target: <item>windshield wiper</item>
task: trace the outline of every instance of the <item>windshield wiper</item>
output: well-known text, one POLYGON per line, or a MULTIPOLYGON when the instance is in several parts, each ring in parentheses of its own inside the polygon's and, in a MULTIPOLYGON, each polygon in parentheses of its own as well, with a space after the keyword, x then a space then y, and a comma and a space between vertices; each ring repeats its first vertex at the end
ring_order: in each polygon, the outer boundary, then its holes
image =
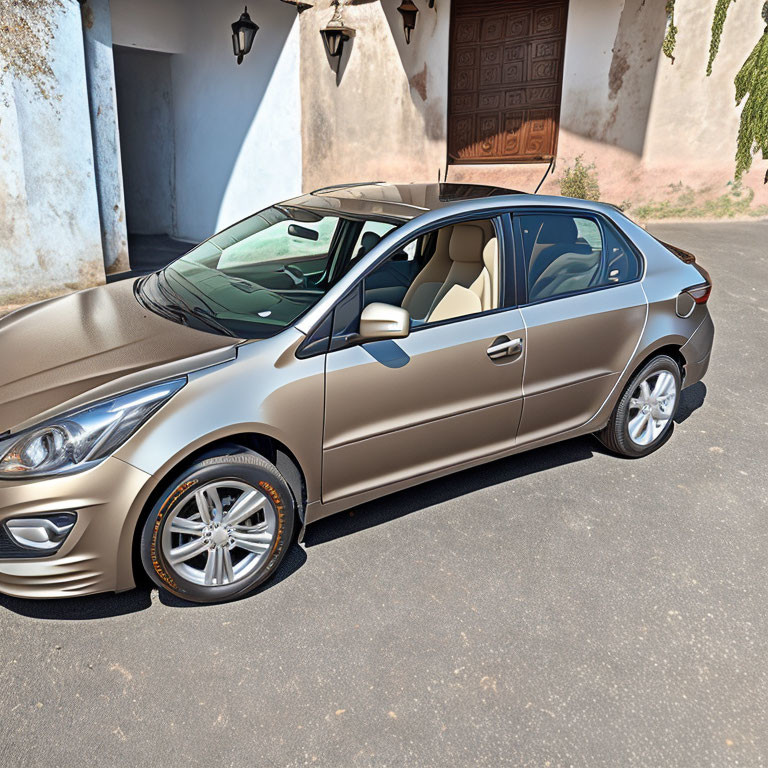
POLYGON ((157 287, 160 292, 168 303, 167 308, 180 313, 185 313, 199 320, 210 328, 217 330, 228 336, 237 338, 237 334, 232 331, 210 314, 210 309, 206 310, 200 307, 194 307, 183 301, 173 290, 167 283, 167 279, 162 271, 156 273, 158 277, 157 287), (166 283, 165 288, 160 277, 166 283))
POLYGON ((140 303, 151 311, 161 316, 183 325, 187 325, 185 316, 179 311, 170 306, 163 305, 153 299, 145 287, 151 275, 149 275, 136 282, 134 289, 134 293, 137 299, 140 303))

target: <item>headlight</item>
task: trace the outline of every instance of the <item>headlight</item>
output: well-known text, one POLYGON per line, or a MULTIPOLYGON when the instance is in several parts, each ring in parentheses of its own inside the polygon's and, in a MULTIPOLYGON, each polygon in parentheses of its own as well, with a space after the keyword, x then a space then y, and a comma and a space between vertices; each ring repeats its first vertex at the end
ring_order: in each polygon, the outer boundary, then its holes
POLYGON ((107 457, 132 435, 138 428, 187 382, 182 378, 139 390, 68 413, 0 442, 0 478, 19 478, 56 474, 84 469, 107 457))

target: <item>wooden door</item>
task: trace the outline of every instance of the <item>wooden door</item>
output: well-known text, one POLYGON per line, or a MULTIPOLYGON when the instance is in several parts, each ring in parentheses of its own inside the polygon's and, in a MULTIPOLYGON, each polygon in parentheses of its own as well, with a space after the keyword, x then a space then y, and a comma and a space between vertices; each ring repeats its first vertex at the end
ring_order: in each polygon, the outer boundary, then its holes
POLYGON ((568 0, 454 0, 451 27, 448 121, 448 155, 452 163, 499 163, 549 160, 556 154, 560 109, 568 0))

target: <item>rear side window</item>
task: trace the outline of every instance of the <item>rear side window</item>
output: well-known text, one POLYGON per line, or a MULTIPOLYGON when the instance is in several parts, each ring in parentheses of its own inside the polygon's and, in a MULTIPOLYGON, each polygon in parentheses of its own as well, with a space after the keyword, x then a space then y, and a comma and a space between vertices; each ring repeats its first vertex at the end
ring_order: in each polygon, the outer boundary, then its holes
POLYGON ((612 227, 591 217, 560 213, 536 213, 517 217, 521 232, 529 303, 587 291, 596 288, 635 280, 639 275, 639 265, 634 252, 612 227))

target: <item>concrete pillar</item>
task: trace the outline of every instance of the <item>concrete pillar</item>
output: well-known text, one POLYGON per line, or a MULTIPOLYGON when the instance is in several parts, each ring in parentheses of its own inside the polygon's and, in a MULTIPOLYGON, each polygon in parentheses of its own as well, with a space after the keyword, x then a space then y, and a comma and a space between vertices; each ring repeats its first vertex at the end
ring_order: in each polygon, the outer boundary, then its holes
POLYGON ((0 66, 2 73, 0 106, 0 305, 17 304, 105 282, 87 96, 80 7, 77 0, 62 0, 58 3, 9 5, 10 27, 0 66))
POLYGON ((122 271, 129 269, 124 195, 117 114, 110 6, 109 0, 86 0, 82 7, 84 51, 94 153, 95 177, 101 227, 101 236, 105 268, 108 273, 122 271))

